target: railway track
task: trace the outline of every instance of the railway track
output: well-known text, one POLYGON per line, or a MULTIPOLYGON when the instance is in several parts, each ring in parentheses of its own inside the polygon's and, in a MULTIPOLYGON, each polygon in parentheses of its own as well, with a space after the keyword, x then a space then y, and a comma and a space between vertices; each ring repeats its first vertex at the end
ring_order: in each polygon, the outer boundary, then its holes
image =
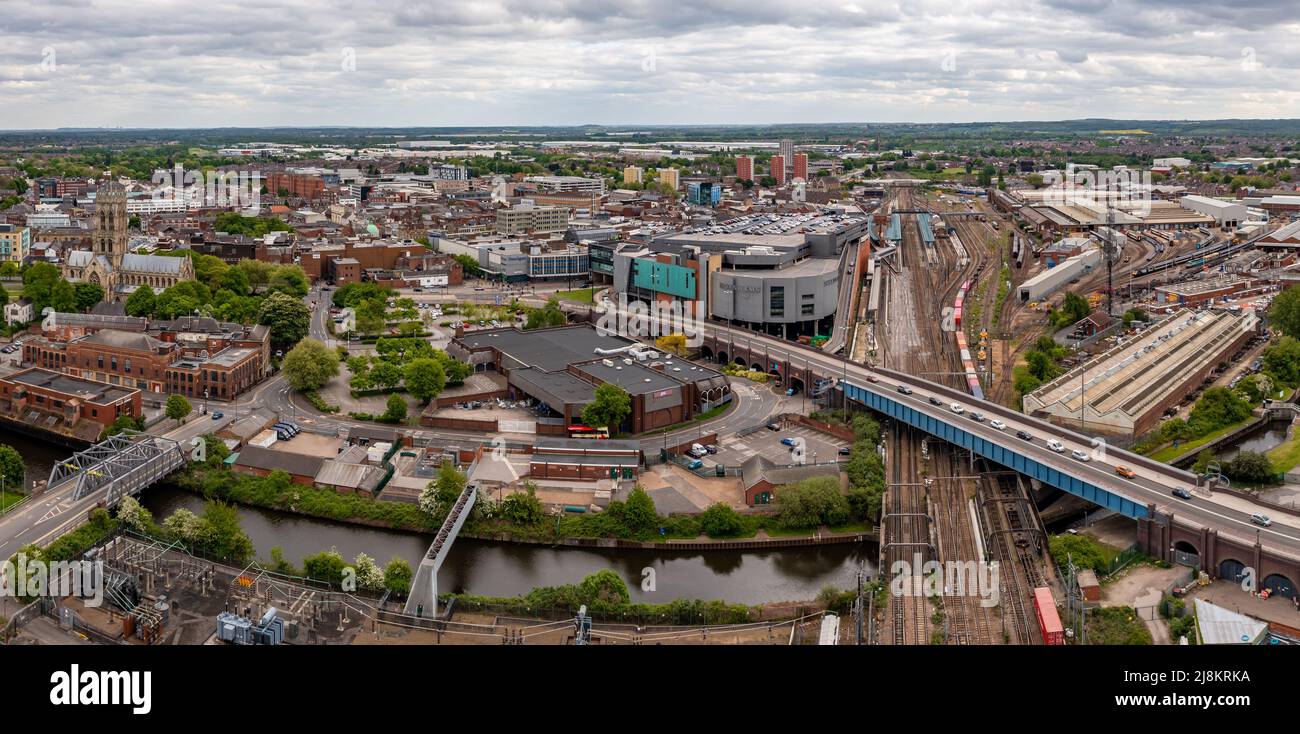
POLYGON ((889 469, 890 483, 886 495, 884 534, 885 544, 882 550, 882 560, 890 582, 889 615, 891 622, 891 643, 897 645, 921 645, 929 643, 929 616, 926 597, 914 585, 906 585, 902 594, 891 593, 895 587, 895 562, 904 561, 914 574, 920 574, 915 562, 918 556, 923 564, 932 557, 929 518, 926 514, 925 489, 920 483, 917 469, 918 435, 913 431, 896 423, 891 428, 889 444, 889 469))
POLYGON ((969 568, 981 573, 979 549, 975 537, 967 502, 974 484, 964 473, 958 450, 945 442, 932 439, 927 442, 933 479, 928 493, 932 500, 930 504, 936 524, 939 559, 945 568, 962 569, 960 580, 945 576, 943 594, 946 625, 946 640, 948 644, 994 644, 1002 641, 992 634, 991 609, 981 605, 979 576, 963 572, 969 568))
POLYGON ((1008 642, 1019 644, 1043 644, 1030 600, 1033 588, 1049 585, 1041 570, 1045 551, 1036 518, 1027 516, 1035 510, 1022 492, 1018 476, 1011 472, 1003 471, 992 472, 984 471, 981 475, 981 503, 987 524, 987 537, 993 557, 999 561, 1003 630, 1008 642))

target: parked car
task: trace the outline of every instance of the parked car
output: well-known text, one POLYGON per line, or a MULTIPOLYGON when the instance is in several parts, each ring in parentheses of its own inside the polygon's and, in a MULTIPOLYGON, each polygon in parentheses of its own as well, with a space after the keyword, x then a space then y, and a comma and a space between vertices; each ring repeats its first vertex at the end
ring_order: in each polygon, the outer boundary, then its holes
POLYGON ((718 446, 713 444, 705 445, 706 451, 710 454, 717 454, 719 450, 718 446))
POLYGON ((1269 527, 1272 523, 1271 519, 1267 516, 1259 513, 1251 514, 1251 522, 1264 527, 1269 527))
POLYGON ((851 448, 846 446, 847 447, 840 447, 838 450, 838 455, 843 456, 847 456, 851 454, 851 448))
POLYGON ((780 426, 778 423, 772 422, 767 424, 766 423, 766 428, 771 431, 780 431, 780 426))
POLYGON ((1033 436, 1027 432, 1022 430, 1018 430, 1016 434, 1018 438, 1030 442, 1034 440, 1033 436))
POLYGON ((687 465, 688 468, 692 470, 697 470, 703 467, 703 462, 699 459, 692 459, 687 465))
POLYGON ((780 440, 782 445, 793 447, 796 445, 795 439, 791 437, 785 437, 780 440))
POLYGON ((1171 494, 1176 497, 1188 501, 1193 499, 1192 494, 1186 488, 1178 487, 1172 490, 1171 494))
POLYGON ((1136 478, 1136 473, 1130 468, 1121 465, 1115 468, 1115 473, 1122 477, 1130 479, 1136 478))
POLYGON ((997 430, 1001 431, 1006 428, 1006 424, 998 419, 994 419, 989 422, 990 426, 997 430))
POLYGON ((1071 451, 1072 457, 1077 460, 1083 462, 1090 462, 1090 457, 1087 452, 1077 449, 1071 451))
POLYGON ((1055 452, 1060 453, 1064 453, 1065 449, 1064 445, 1058 440, 1052 439, 1047 444, 1048 448, 1055 452))
POLYGON ((707 451, 703 445, 696 443, 698 444, 693 444, 688 453, 695 458, 700 458, 707 455, 707 451))

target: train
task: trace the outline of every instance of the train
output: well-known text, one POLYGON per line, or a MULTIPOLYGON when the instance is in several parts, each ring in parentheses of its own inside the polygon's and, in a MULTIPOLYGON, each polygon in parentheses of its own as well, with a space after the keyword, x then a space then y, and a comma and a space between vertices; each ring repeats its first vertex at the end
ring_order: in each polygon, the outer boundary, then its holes
POLYGON ((965 333, 961 326, 961 317, 966 295, 972 285, 972 281, 965 280, 959 290, 954 305, 954 314, 956 326, 955 337, 961 360, 968 389, 972 396, 980 400, 984 399, 984 395, 977 371, 969 347, 965 333))

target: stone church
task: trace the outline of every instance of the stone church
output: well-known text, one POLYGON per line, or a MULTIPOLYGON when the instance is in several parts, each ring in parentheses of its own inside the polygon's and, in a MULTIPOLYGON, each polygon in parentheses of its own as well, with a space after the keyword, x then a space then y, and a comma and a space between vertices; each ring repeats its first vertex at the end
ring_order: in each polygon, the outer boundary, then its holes
POLYGON ((99 285, 104 289, 106 301, 123 301, 137 288, 146 285, 157 293, 182 281, 194 279, 193 263, 189 257, 176 257, 133 254, 129 252, 127 198, 125 188, 116 183, 108 183, 100 186, 97 193, 93 218, 93 249, 70 251, 63 267, 63 276, 71 282, 86 282, 99 285))

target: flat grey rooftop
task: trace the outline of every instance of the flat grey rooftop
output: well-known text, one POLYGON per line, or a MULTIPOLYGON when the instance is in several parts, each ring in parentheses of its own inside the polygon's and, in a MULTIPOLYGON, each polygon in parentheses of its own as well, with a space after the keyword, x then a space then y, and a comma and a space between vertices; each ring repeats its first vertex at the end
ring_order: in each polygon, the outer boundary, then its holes
POLYGON ((550 372, 563 370, 568 364, 599 357, 595 349, 615 349, 635 345, 633 341, 612 334, 602 335, 592 326, 579 325, 557 328, 526 331, 511 329, 471 332, 460 339, 471 348, 494 347, 520 365, 531 366, 550 372))

